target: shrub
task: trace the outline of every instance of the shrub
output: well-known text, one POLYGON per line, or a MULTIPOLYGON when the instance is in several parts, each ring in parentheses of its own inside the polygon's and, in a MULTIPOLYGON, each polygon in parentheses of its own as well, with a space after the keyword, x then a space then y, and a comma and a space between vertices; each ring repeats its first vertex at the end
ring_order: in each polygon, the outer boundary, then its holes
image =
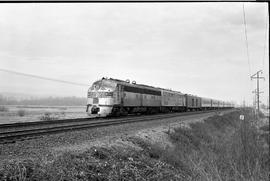
POLYGON ((8 112, 10 110, 8 108, 4 106, 0 106, 0 112, 8 112))
POLYGON ((19 115, 21 117, 25 116, 26 112, 25 110, 21 109, 17 111, 17 115, 19 115))
POLYGON ((48 112, 44 113, 44 115, 39 119, 46 121, 55 120, 59 118, 56 117, 51 115, 53 114, 49 112, 48 112))

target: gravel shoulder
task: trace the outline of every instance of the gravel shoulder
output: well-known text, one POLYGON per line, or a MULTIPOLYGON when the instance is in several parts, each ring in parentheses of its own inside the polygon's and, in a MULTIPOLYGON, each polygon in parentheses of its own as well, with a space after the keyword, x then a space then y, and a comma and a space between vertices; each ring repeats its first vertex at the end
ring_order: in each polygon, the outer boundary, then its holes
MULTIPOLYGON (((166 132, 173 131, 174 128, 182 126, 189 126, 190 123, 201 121, 218 113, 208 113, 177 117, 145 122, 132 123, 121 125, 75 131, 57 134, 53 135, 43 136, 37 139, 19 141, 13 144, 8 144, 0 145, 0 165, 4 160, 17 159, 25 159, 29 158, 34 159, 39 159, 49 161, 55 157, 68 151, 81 152, 95 146, 112 147, 116 146, 125 148, 130 146, 136 149, 141 149, 131 142, 129 138, 142 138, 153 143, 157 143, 165 147, 170 147, 172 146, 166 132)), ((223 111, 218 114, 222 114, 230 111, 223 111)))

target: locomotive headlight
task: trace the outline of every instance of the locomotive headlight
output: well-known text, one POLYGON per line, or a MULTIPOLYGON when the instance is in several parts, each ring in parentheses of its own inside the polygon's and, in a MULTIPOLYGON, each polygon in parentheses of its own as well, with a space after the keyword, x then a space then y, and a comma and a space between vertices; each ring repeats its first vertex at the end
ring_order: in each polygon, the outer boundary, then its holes
POLYGON ((113 92, 106 92, 105 95, 106 96, 112 97, 113 96, 113 92))

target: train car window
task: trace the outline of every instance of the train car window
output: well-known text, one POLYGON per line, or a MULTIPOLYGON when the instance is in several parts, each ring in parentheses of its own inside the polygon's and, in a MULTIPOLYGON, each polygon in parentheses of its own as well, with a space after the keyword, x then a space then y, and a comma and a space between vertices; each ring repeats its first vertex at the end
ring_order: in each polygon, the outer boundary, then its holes
POLYGON ((194 99, 192 99, 192 106, 194 106, 194 99))
POLYGON ((161 91, 152 90, 148 89, 143 89, 143 93, 145 94, 156 95, 161 96, 161 91))
POLYGON ((135 87, 128 86, 124 86, 124 91, 136 93, 142 93, 142 89, 135 87))
POLYGON ((137 87, 125 86, 127 85, 125 85, 123 90, 127 92, 130 92, 143 94, 156 95, 161 96, 161 91, 153 90, 149 89, 145 89, 137 87))
POLYGON ((196 99, 196 106, 198 106, 198 99, 196 99))

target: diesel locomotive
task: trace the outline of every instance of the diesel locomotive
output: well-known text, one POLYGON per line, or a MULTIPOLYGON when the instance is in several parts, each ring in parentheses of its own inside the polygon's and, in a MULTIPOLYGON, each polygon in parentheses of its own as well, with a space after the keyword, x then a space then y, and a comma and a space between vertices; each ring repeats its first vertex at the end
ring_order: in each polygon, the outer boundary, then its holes
POLYGON ((129 79, 126 81, 115 79, 109 78, 103 78, 95 82, 92 85, 88 90, 86 111, 88 115, 96 115, 104 117, 107 116, 117 116, 130 114, 143 113, 147 114, 160 113, 172 112, 191 111, 206 110, 211 109, 217 109, 232 108, 233 104, 229 102, 215 100, 208 98, 204 98, 171 90, 149 86, 148 85, 138 84, 134 81, 130 83, 129 79))

